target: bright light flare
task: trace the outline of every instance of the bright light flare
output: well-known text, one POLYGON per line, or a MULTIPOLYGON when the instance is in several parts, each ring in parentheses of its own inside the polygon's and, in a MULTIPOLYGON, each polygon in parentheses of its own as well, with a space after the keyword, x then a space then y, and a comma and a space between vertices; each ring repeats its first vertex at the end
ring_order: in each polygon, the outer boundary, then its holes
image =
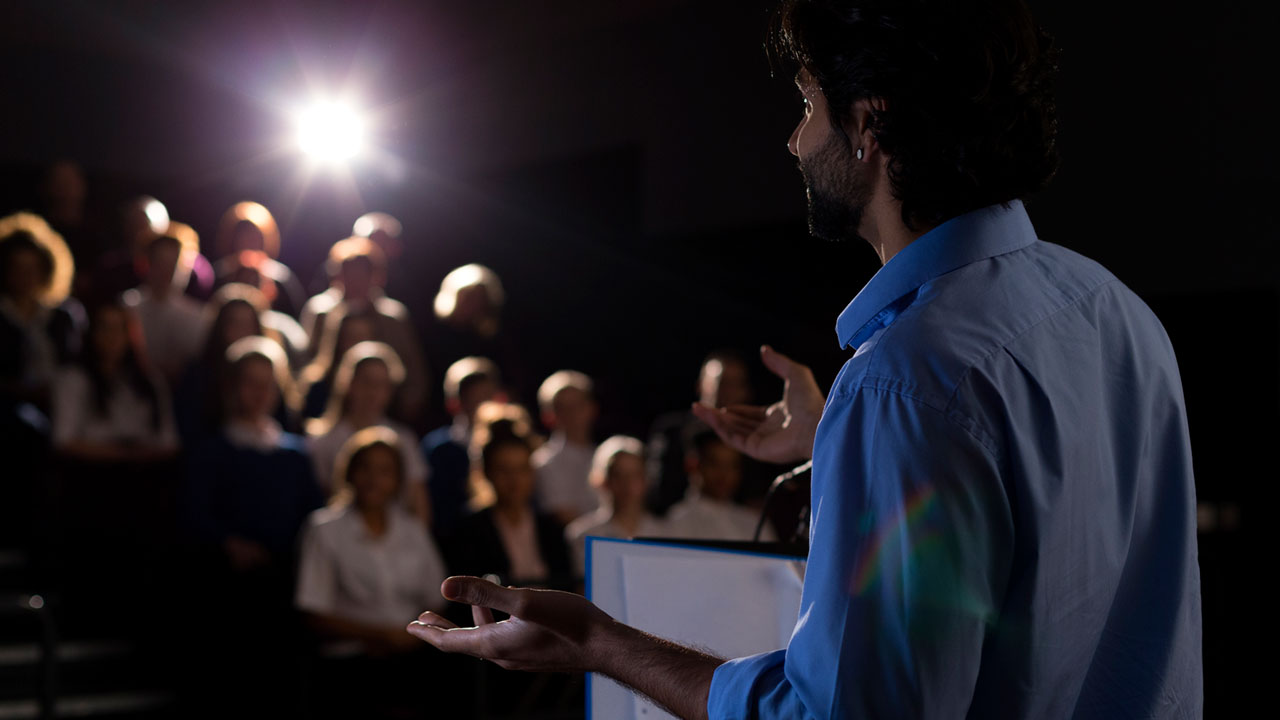
POLYGON ((365 122, 359 113, 347 103, 331 100, 320 100, 299 112, 297 118, 297 139, 299 148, 309 157, 318 162, 326 164, 336 164, 354 159, 364 147, 365 122))

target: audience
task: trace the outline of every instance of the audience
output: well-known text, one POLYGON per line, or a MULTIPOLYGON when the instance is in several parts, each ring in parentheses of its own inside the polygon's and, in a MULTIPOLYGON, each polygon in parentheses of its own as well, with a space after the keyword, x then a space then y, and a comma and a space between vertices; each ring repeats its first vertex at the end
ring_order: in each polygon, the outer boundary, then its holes
POLYGON ((527 414, 517 406, 489 401, 476 410, 476 428, 472 440, 474 471, 472 475, 472 514, 463 520, 444 546, 450 569, 456 574, 497 576, 503 584, 572 588, 572 572, 563 526, 552 516, 538 511, 533 507, 534 473, 531 460, 535 444, 527 414))
MULTIPOLYGON (((587 536, 750 539, 758 513, 733 503, 743 481, 743 459, 684 412, 656 422, 652 448, 620 434, 594 446, 598 408, 591 377, 571 369, 554 372, 537 390, 538 416, 550 435, 543 445, 525 409, 508 403, 499 366, 520 377, 524 359, 501 323, 503 288, 493 271, 476 263, 457 268, 442 282, 426 337, 420 340, 406 307, 385 294, 389 258, 401 254, 399 222, 376 212, 357 219, 352 236, 332 245, 326 266, 329 287, 302 305, 294 273, 278 260, 281 234, 268 210, 256 202, 239 202, 226 212, 215 236, 217 291, 194 228, 174 220, 156 199, 142 196, 126 207, 123 249, 107 256, 75 288, 95 301, 91 320, 68 293, 76 276, 65 242, 39 217, 26 212, 0 219, 0 434, 15 477, 50 483, 70 568, 104 589, 124 577, 133 591, 174 594, 176 608, 208 623, 208 641, 192 653, 204 673, 189 688, 199 696, 211 684, 224 690, 204 710, 221 717, 251 702, 270 714, 289 715, 297 705, 280 673, 299 670, 297 651, 316 639, 313 715, 387 717, 473 714, 468 704, 425 708, 420 693, 406 692, 422 676, 472 683, 456 662, 447 668, 402 628, 422 610, 443 605, 437 587, 447 574, 490 575, 507 582, 580 591, 587 536), (422 438, 428 353, 443 374, 439 426, 422 438), (666 522, 651 514, 645 499, 651 492, 657 508, 673 504, 666 522), (342 677, 378 692, 343 692, 342 677)), ((709 355, 699 376, 699 400, 718 406, 749 401, 748 367, 736 354, 709 355)), ((580 679, 552 683, 500 673, 492 676, 512 693, 565 698, 580 690, 580 679)), ((34 496, 6 492, 0 503, 30 508, 34 496)), ((84 228, 70 206, 60 216, 67 228, 84 228)), ((512 695, 512 708, 531 706, 512 695)))
POLYGON ((404 380, 404 369, 397 355, 387 344, 367 340, 354 346, 345 354, 335 377, 335 383, 325 414, 307 422, 308 446, 322 491, 332 491, 335 464, 345 443, 359 431, 375 426, 387 427, 397 433, 399 440, 396 446, 402 454, 400 465, 402 469, 401 497, 404 507, 425 526, 430 520, 425 486, 428 470, 419 449, 417 439, 408 427, 387 419, 387 412, 396 390, 404 380))
POLYGON ((594 454, 590 474, 591 485, 603 493, 604 501, 598 509, 575 520, 567 526, 565 533, 572 550, 575 570, 580 578, 585 570, 585 541, 588 536, 615 538, 660 537, 668 534, 664 523, 649 513, 645 505, 645 495, 647 487, 644 464, 644 446, 638 439, 625 436, 613 436, 601 444, 594 454))
POLYGON ((452 364, 445 373, 443 391, 447 409, 453 419, 451 423, 428 433, 422 442, 422 450, 430 469, 430 502, 433 513, 432 526, 438 537, 447 537, 467 513, 471 467, 470 450, 475 413, 482 404, 500 397, 500 380, 497 369, 490 360, 478 357, 466 357, 452 364))
MULTIPOLYGON (((734 503, 733 499, 742 480, 743 457, 738 451, 728 446, 711 430, 695 435, 692 442, 688 463, 689 488, 684 499, 671 507, 666 518, 668 532, 672 537, 694 539, 734 540, 747 541, 752 540, 759 520, 759 513, 734 503)), ((764 541, 776 540, 776 535, 767 522, 759 538, 764 541)))
POLYGON ((161 235, 150 242, 146 251, 145 284, 124 294, 125 302, 139 318, 145 351, 149 362, 171 386, 178 384, 187 366, 198 353, 206 335, 205 316, 201 305, 184 294, 178 283, 179 275, 178 270, 183 248, 181 241, 170 235, 161 235))
POLYGON ((543 422, 552 432, 549 441, 535 452, 533 462, 537 480, 536 495, 539 506, 566 525, 582 515, 592 512, 600 505, 598 492, 588 482, 595 450, 592 435, 598 409, 593 394, 593 384, 589 377, 577 371, 563 370, 550 375, 538 390, 538 402, 543 422))

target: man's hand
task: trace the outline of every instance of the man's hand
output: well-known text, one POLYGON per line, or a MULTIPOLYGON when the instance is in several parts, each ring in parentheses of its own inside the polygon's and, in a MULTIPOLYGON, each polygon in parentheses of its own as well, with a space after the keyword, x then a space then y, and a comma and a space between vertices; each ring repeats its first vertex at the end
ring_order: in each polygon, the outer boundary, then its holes
POLYGON ((594 672, 606 675, 654 700, 677 716, 691 720, 704 720, 712 677, 722 660, 622 625, 581 596, 558 591, 506 588, 474 577, 452 577, 445 580, 440 591, 447 599, 472 605, 475 627, 460 628, 434 612, 424 612, 406 631, 444 651, 467 654, 488 660, 510 670, 594 672), (491 608, 508 613, 511 618, 495 623, 491 608))
POLYGON ((785 381, 782 399, 767 408, 743 405, 734 405, 717 409, 699 404, 693 406, 694 414, 709 425, 726 443, 749 456, 765 462, 786 463, 811 458, 815 433, 825 405, 825 399, 809 368, 766 346, 761 349, 762 359, 766 367, 785 381))
POLYGON ((565 592, 503 587, 479 578, 451 576, 442 584, 441 593, 450 600, 471 605, 476 627, 460 628, 438 614, 428 611, 407 627, 408 632, 446 652, 462 653, 489 660, 506 669, 541 671, 593 672, 602 670, 601 651, 608 643, 606 636, 615 623, 613 619, 583 597, 565 592), (510 614, 509 619, 495 623, 491 609, 510 614))

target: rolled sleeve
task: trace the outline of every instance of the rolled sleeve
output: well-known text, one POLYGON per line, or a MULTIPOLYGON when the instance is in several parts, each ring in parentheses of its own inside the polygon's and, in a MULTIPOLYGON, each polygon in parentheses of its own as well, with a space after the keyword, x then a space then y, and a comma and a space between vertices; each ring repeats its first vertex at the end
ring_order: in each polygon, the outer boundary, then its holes
POLYGON ((1009 571, 1013 524, 994 453, 954 415, 901 391, 871 387, 837 388, 828 404, 815 443, 811 548, 798 621, 787 650, 728 661, 715 672, 708 704, 710 718, 854 718, 873 717, 947 718, 964 716, 973 695, 986 631, 993 624, 1009 571))

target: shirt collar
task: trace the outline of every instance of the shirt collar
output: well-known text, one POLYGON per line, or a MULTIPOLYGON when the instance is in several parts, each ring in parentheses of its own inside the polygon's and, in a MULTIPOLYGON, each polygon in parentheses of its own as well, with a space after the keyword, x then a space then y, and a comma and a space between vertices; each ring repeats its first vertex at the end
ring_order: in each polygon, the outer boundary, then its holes
POLYGON ((932 229, 901 250, 880 269, 841 313, 837 321, 836 330, 842 348, 861 344, 884 323, 878 323, 884 310, 901 298, 933 279, 969 264, 1026 247, 1036 241, 1035 231, 1021 201, 1015 200, 1005 205, 997 204, 957 216, 932 229))

